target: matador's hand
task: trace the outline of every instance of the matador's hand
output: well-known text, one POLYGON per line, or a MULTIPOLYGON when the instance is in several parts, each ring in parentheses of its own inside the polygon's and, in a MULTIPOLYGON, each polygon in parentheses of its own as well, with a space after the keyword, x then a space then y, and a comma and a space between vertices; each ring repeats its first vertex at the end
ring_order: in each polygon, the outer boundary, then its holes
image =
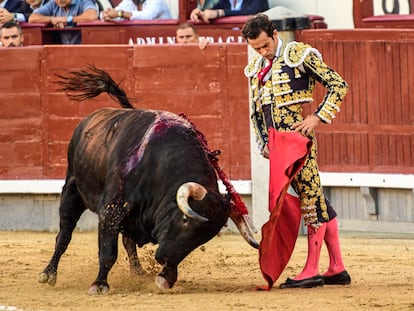
POLYGON ((301 132, 304 136, 309 135, 320 122, 321 121, 319 117, 315 115, 308 115, 303 121, 296 123, 291 126, 291 128, 297 132, 301 132))

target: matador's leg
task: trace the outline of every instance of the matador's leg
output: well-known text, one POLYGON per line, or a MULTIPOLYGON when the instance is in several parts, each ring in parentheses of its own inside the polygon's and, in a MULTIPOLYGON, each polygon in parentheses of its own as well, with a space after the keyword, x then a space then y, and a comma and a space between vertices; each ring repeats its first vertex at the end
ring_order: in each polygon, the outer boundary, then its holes
POLYGON ((300 280, 314 277, 319 275, 319 262, 322 244, 323 243, 329 218, 326 204, 320 181, 316 156, 317 148, 315 139, 310 153, 302 169, 294 180, 293 184, 299 195, 301 204, 301 210, 307 230, 308 236, 308 253, 306 262, 302 271, 293 279, 300 280))

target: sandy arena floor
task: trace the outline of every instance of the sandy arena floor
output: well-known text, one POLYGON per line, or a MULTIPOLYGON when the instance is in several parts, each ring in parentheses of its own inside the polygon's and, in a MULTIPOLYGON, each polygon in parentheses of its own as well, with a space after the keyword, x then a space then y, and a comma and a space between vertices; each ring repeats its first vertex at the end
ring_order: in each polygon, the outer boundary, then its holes
MULTIPOLYGON (((154 276, 159 268, 152 258, 155 247, 150 245, 140 250, 140 258, 149 275, 141 278, 131 278, 125 252, 121 246, 117 262, 109 275, 110 293, 100 296, 90 296, 86 294, 89 284, 95 279, 98 268, 97 251, 97 232, 75 233, 68 249, 60 263, 56 287, 38 283, 38 276, 48 262, 54 247, 55 233, 13 232, 0 231, 0 310, 38 311, 87 310, 198 310, 375 310, 414 310, 414 240, 413 236, 385 237, 378 235, 363 236, 351 233, 342 233, 341 242, 347 268, 353 280, 350 286, 326 286, 322 288, 281 290, 276 286, 287 278, 299 273, 306 258, 306 237, 300 236, 294 253, 286 269, 271 292, 256 291, 255 286, 265 284, 259 269, 257 251, 245 243, 239 235, 225 234, 215 238, 189 255, 179 266, 178 282, 170 291, 159 291, 154 282, 154 276)), ((324 247, 321 256, 321 274, 326 269, 328 257, 324 247)))

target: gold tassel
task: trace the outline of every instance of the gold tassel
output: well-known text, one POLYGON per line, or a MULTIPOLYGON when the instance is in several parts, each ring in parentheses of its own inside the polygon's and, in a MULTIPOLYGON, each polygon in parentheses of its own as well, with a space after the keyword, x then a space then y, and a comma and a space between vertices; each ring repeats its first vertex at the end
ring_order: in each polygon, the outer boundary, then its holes
POLYGON ((294 67, 294 70, 295 78, 300 78, 301 76, 299 69, 296 67, 294 67))

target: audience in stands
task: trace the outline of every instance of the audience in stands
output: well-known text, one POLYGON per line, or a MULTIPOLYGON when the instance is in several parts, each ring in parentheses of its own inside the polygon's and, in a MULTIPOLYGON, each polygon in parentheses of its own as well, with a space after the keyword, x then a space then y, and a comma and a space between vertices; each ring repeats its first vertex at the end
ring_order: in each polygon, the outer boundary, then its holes
MULTIPOLYGON (((29 19, 29 23, 50 23, 56 28, 69 28, 80 22, 84 22, 96 20, 98 19, 98 11, 94 0, 69 0, 51 0, 44 5, 34 10, 29 19)), ((63 30, 59 32, 62 44, 81 44, 81 34, 79 30, 69 30, 63 30)))
POLYGON ((15 14, 20 6, 22 2, 22 0, 6 0, 2 1, 0 0, 0 23, 3 23, 11 21, 16 21, 16 18, 15 14))
POLYGON ((170 19, 172 18, 169 6, 165 0, 123 0, 114 8, 110 8, 106 9, 103 13, 103 18, 105 21, 124 20, 147 20, 166 19, 170 19))
POLYGON ((204 9, 196 8, 191 12, 190 17, 193 21, 201 20, 208 24, 210 20, 226 16, 251 15, 268 10, 269 8, 268 1, 264 0, 220 0, 210 9, 204 9))
POLYGON ((15 19, 19 22, 28 22, 29 18, 33 11, 48 2, 48 0, 23 0, 19 8, 17 10, 15 14, 15 19))
POLYGON ((196 29, 194 25, 187 23, 182 23, 177 27, 176 34, 176 43, 181 44, 194 43, 198 43, 200 49, 202 49, 206 48, 207 44, 209 43, 208 40, 204 39, 200 40, 196 29))
POLYGON ((0 31, 0 38, 1 46, 6 47, 18 47, 23 46, 23 35, 21 26, 18 23, 14 22, 6 22, 1 26, 0 31))

